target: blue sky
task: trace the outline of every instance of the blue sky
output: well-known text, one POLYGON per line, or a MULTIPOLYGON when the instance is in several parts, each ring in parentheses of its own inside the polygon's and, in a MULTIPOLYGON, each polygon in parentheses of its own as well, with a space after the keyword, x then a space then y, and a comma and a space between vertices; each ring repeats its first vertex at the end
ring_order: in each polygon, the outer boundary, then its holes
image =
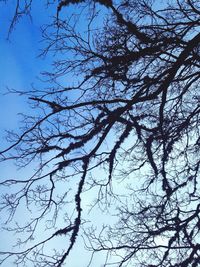
MULTIPOLYGON (((10 21, 13 15, 14 7, 7 4, 0 3, 0 22, 1 26, 0 35, 0 91, 0 134, 1 142, 0 149, 5 148, 7 144, 5 137, 5 130, 18 130, 20 117, 16 114, 20 113, 24 113, 28 110, 27 97, 20 97, 16 95, 8 94, 10 95, 4 94, 7 92, 7 88, 13 88, 17 90, 28 90, 33 82, 35 81, 35 77, 38 76, 44 65, 44 60, 37 58, 40 38, 39 24, 41 21, 31 23, 30 18, 24 18, 17 26, 10 36, 8 41, 7 37, 10 21)), ((16 166, 10 161, 5 163, 1 163, 1 179, 11 178, 16 176, 16 166)), ((14 239, 12 233, 5 233, 1 232, 1 249, 7 249, 14 239)), ((11 267, 14 266, 10 260, 1 266, 11 267)), ((25 174, 28 174, 29 170, 25 170, 25 174)), ((4 193, 2 187, 0 194, 4 193)), ((23 211, 18 215, 21 216, 23 211)), ((38 18, 43 19, 39 15, 38 18)), ((18 175, 20 175, 19 171, 18 175)))
MULTIPOLYGON (((31 112, 27 104, 27 97, 19 97, 16 95, 4 95, 7 87, 27 91, 31 88, 31 83, 36 87, 42 85, 37 78, 40 74, 40 72, 49 68, 50 62, 51 62, 49 58, 43 59, 38 57, 40 47, 42 47, 40 31, 40 25, 46 22, 46 11, 42 6, 41 1, 37 1, 37 6, 33 6, 33 21, 31 22, 29 18, 25 17, 20 21, 15 29, 10 36, 9 40, 6 39, 9 26, 9 21, 12 17, 14 10, 14 6, 3 5, 0 1, 0 24, 3 25, 2 30, 0 30, 0 64, 1 68, 0 75, 0 133, 1 143, 0 148, 4 148, 6 145, 4 130, 7 129, 12 129, 17 130, 19 126, 19 117, 17 113, 21 113, 31 112)), ((81 236, 67 261, 66 266, 74 267, 87 266, 88 260, 90 253, 86 252, 83 253, 83 242, 81 236)), ((0 178, 8 178, 16 175, 16 168, 11 162, 1 164, 1 173, 0 178)), ((111 218, 101 214, 101 211, 97 211, 93 210, 87 219, 102 224, 110 223, 112 220, 111 218)), ((1 240, 4 240, 3 246, 9 246, 13 239, 13 235, 1 234, 1 240)), ((99 267, 103 266, 102 257, 100 253, 94 260, 91 266, 99 267)), ((93 193, 88 194, 86 192, 83 196, 83 205, 87 206, 91 199, 93 193)), ((52 246, 62 245, 67 248, 67 242, 64 238, 61 242, 58 238, 52 242, 52 246)), ((25 170, 27 171, 22 170, 21 173, 28 176, 30 168, 25 170)), ((1 267, 15 267, 10 263, 6 263, 1 267)), ((22 209, 18 215, 24 217, 23 210, 22 209)))
POLYGON ((38 44, 40 39, 39 26, 35 23, 31 23, 30 19, 27 17, 20 21, 15 30, 13 31, 8 40, 7 39, 8 30, 11 18, 13 14, 13 6, 7 5, 1 3, 0 16, 1 25, 3 24, 0 33, 0 64, 1 68, 0 77, 0 102, 1 106, 0 119, 0 123, 1 135, 4 128, 12 128, 17 126, 17 119, 16 114, 19 112, 24 112, 27 108, 24 98, 17 97, 16 95, 2 95, 8 90, 5 88, 14 88, 18 90, 28 90, 35 77, 37 77, 43 66, 44 61, 38 58, 37 59, 38 51, 38 44))
MULTIPOLYGON (((36 87, 39 80, 36 78, 49 62, 43 59, 38 57, 39 51, 38 49, 41 47, 40 24, 46 18, 40 14, 36 20, 31 21, 28 17, 24 17, 18 24, 7 40, 8 35, 8 31, 15 7, 14 5, 4 4, 0 2, 0 22, 1 26, 0 35, 0 64, 1 68, 0 75, 0 134, 1 142, 0 147, 1 149, 6 147, 5 130, 18 130, 20 118, 19 113, 26 113, 31 111, 27 104, 27 97, 19 96, 15 94, 7 94, 8 88, 23 91, 28 91, 31 87, 33 83, 36 87)), ((11 174, 6 172, 6 166, 9 165, 9 170, 11 166, 11 161, 7 164, 2 164, 1 174, 5 174, 7 178, 11 174)))
MULTIPOLYGON (((39 5, 33 7, 33 12, 36 16, 33 15, 33 22, 28 17, 24 17, 18 24, 7 40, 7 37, 10 21, 14 13, 14 7, 0 2, 0 23, 1 27, 0 36, 0 64, 1 68, 0 75, 0 134, 1 142, 0 149, 5 148, 7 144, 5 137, 5 129, 18 131, 20 117, 16 114, 21 113, 31 112, 27 104, 27 97, 20 97, 14 94, 5 94, 8 88, 28 91, 31 87, 31 83, 36 87, 42 85, 37 78, 40 74, 40 72, 49 67, 50 61, 48 58, 44 59, 38 57, 40 47, 42 47, 40 31, 40 25, 46 22, 46 10, 39 5)), ((81 237, 79 240, 79 245, 74 248, 68 262, 71 267, 77 267, 87 265, 89 255, 87 251, 83 255, 82 248, 83 244, 81 237), (77 258, 76 254, 80 254, 80 258, 77 258)), ((15 177, 21 174, 25 175, 29 175, 29 169, 23 170, 17 174, 15 165, 11 162, 4 163, 1 163, 1 179, 15 177)), ((13 241, 13 235, 10 233, 1 233, 1 240, 5 241, 0 245, 0 249, 6 249, 13 241)), ((99 267, 102 266, 101 255, 95 261, 95 266, 99 267)), ((10 267, 14 266, 10 261, 2 265, 2 267, 10 267)), ((66 247, 67 241, 63 239, 61 243, 66 247)), ((23 217, 23 210, 21 210, 18 215, 23 217)), ((53 245, 58 245, 59 240, 55 240, 53 245)), ((87 197, 85 200, 85 206, 87 203, 87 197)), ((98 222, 100 219, 98 213, 98 222)), ((3 193, 2 188, 0 194, 3 193)))
MULTIPOLYGON (((37 83, 38 82, 36 78, 44 68, 46 63, 47 62, 38 57, 39 52, 38 50, 41 45, 40 41, 41 39, 39 25, 45 17, 41 14, 38 14, 37 19, 31 22, 29 18, 25 17, 21 20, 7 41, 7 37, 9 25, 9 21, 12 17, 14 9, 14 6, 6 5, 2 3, 0 5, 0 19, 1 23, 0 40, 0 64, 1 68, 0 75, 0 133, 1 143, 0 147, 3 148, 6 146, 5 134, 4 130, 9 129, 17 130, 20 117, 16 114, 28 112, 27 97, 20 97, 16 95, 4 95, 9 87, 18 90, 29 90, 32 83, 37 83)), ((16 167, 11 162, 1 163, 1 179, 9 178, 16 175, 16 167)), ((1 233, 1 241, 3 238, 4 249, 13 241, 12 234, 5 234, 1 233)), ((12 267, 11 262, 7 262, 4 266, 12 267)), ((28 170, 26 170, 25 174, 28 174, 28 170)), ((39 7, 38 12, 41 10, 39 7)))

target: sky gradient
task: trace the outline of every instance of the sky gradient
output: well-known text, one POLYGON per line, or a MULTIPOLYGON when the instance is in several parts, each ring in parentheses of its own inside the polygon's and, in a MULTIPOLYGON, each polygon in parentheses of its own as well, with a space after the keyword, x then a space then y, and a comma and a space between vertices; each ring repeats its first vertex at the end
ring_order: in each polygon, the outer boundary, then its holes
MULTIPOLYGON (((19 96, 15 94, 7 94, 8 88, 23 91, 29 91, 33 85, 36 88, 42 85, 38 78, 41 72, 42 71, 48 69, 50 65, 50 59, 46 58, 44 59, 38 56, 42 47, 40 31, 40 25, 45 23, 47 18, 45 13, 46 11, 42 5, 33 6, 33 19, 32 21, 27 17, 22 18, 8 37, 9 26, 14 13, 14 6, 0 2, 0 19, 1 23, 0 40, 0 64, 1 68, 0 75, 0 103, 1 107, 0 114, 0 134, 1 142, 0 149, 6 148, 8 144, 5 137, 6 135, 5 130, 13 130, 18 132, 20 118, 19 113, 29 113, 31 110, 27 103, 28 97, 26 96, 19 96)), ((78 244, 73 250, 67 262, 66 266, 74 267, 85 266, 87 265, 90 252, 83 252, 83 240, 80 236, 78 240, 78 244)), ((25 170, 17 171, 17 167, 12 162, 8 161, 8 162, 1 163, 1 179, 6 179, 20 177, 20 175, 25 175, 29 176, 30 167, 25 170)), ((0 250, 8 249, 14 238, 12 233, 1 233, 1 238, 4 242, 0 246, 0 250)), ((59 245, 56 239, 53 240, 52 246, 62 245, 64 247, 68 245, 67 241, 63 238, 61 243, 59 237, 58 239, 59 245)), ((101 257, 101 253, 95 260, 95 266, 99 267, 102 266, 101 257)), ((14 267, 11 260, 0 266, 3 267, 14 267)), ((20 210, 18 216, 24 218, 23 210, 20 210)), ((101 221, 100 214, 96 214, 99 222, 101 221)), ((87 196, 83 205, 87 205, 87 196)), ((102 216, 102 223, 106 218, 102 216)), ((5 192, 1 189, 0 195, 5 192)))

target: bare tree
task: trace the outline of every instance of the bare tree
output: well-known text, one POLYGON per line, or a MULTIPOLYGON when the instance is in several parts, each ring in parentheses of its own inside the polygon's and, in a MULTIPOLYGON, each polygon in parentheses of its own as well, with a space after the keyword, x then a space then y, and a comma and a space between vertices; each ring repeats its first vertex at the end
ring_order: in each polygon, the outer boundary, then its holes
MULTIPOLYGON (((198 182, 199 162, 199 84, 200 2, 192 0, 173 0, 168 3, 160 3, 147 0, 113 1, 60 1, 55 10, 55 17, 42 32, 47 44, 43 54, 50 53, 55 54, 54 71, 44 73, 48 79, 48 88, 29 92, 29 99, 39 111, 39 116, 24 116, 22 134, 10 133, 11 146, 1 152, 1 161, 14 160, 22 167, 37 159, 38 167, 32 177, 2 181, 0 185, 14 188, 12 194, 6 193, 1 200, 1 211, 6 210, 9 214, 7 222, 12 224, 13 218, 22 204, 31 215, 28 222, 9 229, 20 234, 23 239, 17 244, 29 246, 25 250, 1 252, 2 262, 11 257, 15 257, 16 267, 32 262, 33 266, 63 266, 76 241, 79 232, 84 231, 87 248, 94 253, 102 251, 107 252, 103 266, 127 266, 170 267, 199 266, 200 258, 200 190, 198 182), (102 226, 100 232, 86 226, 81 231, 86 218, 82 216, 84 209, 81 204, 85 191, 94 191, 93 209, 112 207, 118 220, 115 225, 102 226), (55 246, 55 251, 49 254, 48 245, 52 240, 65 237, 69 244, 60 253, 55 246), (45 226, 51 234, 42 240, 38 236, 38 229, 45 226), (66 15, 69 3, 77 3, 72 14, 66 15)), ((15 15, 11 28, 18 17, 31 9, 32 1, 18 1, 15 15), (25 3, 25 8, 19 9, 21 3, 25 3)), ((53 2, 46 5, 57 5, 53 2)))

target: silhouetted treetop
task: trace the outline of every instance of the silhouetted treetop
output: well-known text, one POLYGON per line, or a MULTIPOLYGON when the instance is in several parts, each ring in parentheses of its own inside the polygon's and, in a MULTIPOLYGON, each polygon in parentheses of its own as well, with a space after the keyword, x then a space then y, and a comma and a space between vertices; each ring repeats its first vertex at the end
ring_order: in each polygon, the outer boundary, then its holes
MULTIPOLYGON (((2 196, 1 209, 9 212, 7 223, 11 225, 8 230, 21 234, 20 245, 26 244, 25 249, 0 253, 2 262, 11 257, 15 259, 16 267, 20 264, 33 264, 31 266, 64 266, 72 249, 79 241, 78 237, 83 234, 86 247, 94 255, 103 252, 102 262, 103 266, 180 267, 192 267, 199 266, 200 258, 200 217, 199 158, 200 132, 199 126, 200 38, 200 2, 192 0, 153 1, 147 0, 113 1, 50 1, 45 1, 48 16, 49 10, 54 12, 54 17, 49 17, 49 25, 42 28, 42 35, 47 45, 41 55, 53 55, 52 71, 45 72, 46 86, 25 93, 39 115, 24 115, 22 132, 9 133, 10 146, 1 152, 1 161, 15 160, 19 166, 24 167, 36 160, 38 167, 30 177, 2 180, 1 185, 12 187, 11 191, 2 196), (87 208, 82 204, 89 194, 88 200, 95 211, 110 214, 110 225, 105 224, 94 215, 92 223, 87 222, 87 208), (29 221, 13 228, 12 221, 22 205, 29 216, 29 221), (63 237, 67 240, 61 248, 49 249, 50 241, 63 237), (39 237, 40 227, 48 224, 47 237, 39 237)), ((20 16, 30 12, 34 1, 17 1, 16 12, 11 25, 11 29, 20 16)), ((89 265, 93 266, 92 257, 89 265)))

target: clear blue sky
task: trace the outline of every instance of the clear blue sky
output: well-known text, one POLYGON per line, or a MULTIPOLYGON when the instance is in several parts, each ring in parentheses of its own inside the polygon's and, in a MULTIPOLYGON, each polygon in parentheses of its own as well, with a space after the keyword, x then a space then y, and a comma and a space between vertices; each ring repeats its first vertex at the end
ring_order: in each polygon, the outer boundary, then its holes
MULTIPOLYGON (((5 148, 7 144, 5 138, 4 130, 9 129, 17 130, 19 126, 19 121, 20 117, 16 113, 21 113, 31 112, 27 104, 27 97, 19 97, 16 95, 4 95, 8 89, 5 88, 13 88, 17 90, 30 90, 32 82, 36 86, 41 84, 36 77, 39 76, 40 72, 49 67, 50 62, 47 57, 46 60, 38 58, 39 50, 41 47, 40 25, 46 22, 46 10, 39 5, 37 0, 37 6, 34 6, 33 11, 33 21, 31 22, 29 18, 25 17, 20 21, 10 36, 8 41, 7 38, 8 30, 10 21, 14 13, 14 6, 6 4, 0 3, 0 70, 0 132, 1 144, 0 149, 5 148)), ((81 245, 77 245, 74 249, 68 263, 72 267, 77 267, 86 265, 88 258, 88 251, 84 255, 81 249, 81 245), (79 253, 80 257, 76 257, 79 253)), ((1 164, 1 179, 16 177, 16 167, 10 162, 1 164)), ((13 240, 12 233, 6 234, 1 233, 1 241, 4 249, 9 247, 13 240)), ((95 261, 95 266, 99 267, 102 266, 101 255, 95 261)), ((1 267, 14 267, 11 262, 7 262, 1 267)), ((67 247, 67 242, 63 238, 63 246, 67 247)), ((19 216, 23 216, 23 210, 21 210, 19 216)), ((55 246, 59 241, 60 240, 55 240, 55 246)), ((22 174, 28 174, 28 170, 22 174)), ((98 222, 100 219, 98 213, 98 222)), ((4 193, 0 190, 0 194, 4 193)), ((84 202, 87 203, 87 198, 84 202)), ((2 249, 1 244, 0 249, 2 249)))
POLYGON ((0 75, 0 102, 1 106, 0 117, 0 127, 1 135, 4 128, 12 128, 17 126, 16 121, 16 113, 25 111, 27 107, 24 103, 24 99, 20 98, 15 95, 3 96, 2 94, 6 92, 6 87, 13 88, 20 90, 29 90, 31 83, 35 81, 35 77, 39 75, 40 71, 44 68, 45 62, 37 57, 38 52, 40 38, 41 40, 39 26, 42 16, 37 16, 41 19, 38 21, 34 19, 32 23, 29 18, 25 17, 21 20, 14 31, 13 31, 8 40, 6 39, 7 37, 10 21, 13 15, 14 9, 14 5, 0 3, 0 10, 0 64, 1 68, 0 75))

